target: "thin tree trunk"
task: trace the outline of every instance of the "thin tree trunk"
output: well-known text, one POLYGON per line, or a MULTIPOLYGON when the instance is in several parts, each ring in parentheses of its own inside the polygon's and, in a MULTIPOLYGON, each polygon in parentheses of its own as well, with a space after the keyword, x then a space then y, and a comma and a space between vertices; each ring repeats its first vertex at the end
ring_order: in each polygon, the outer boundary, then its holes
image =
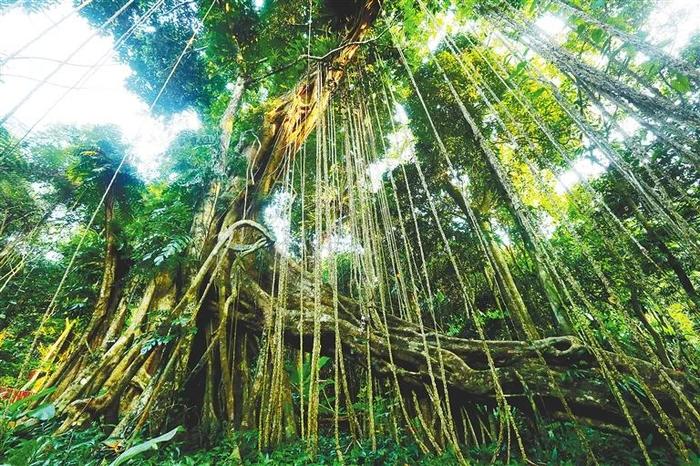
MULTIPOLYGON (((525 304, 521 294, 516 285, 509 267, 495 239, 489 222, 485 219, 477 220, 485 240, 489 255, 492 259, 492 265, 495 270, 496 279, 503 298, 510 313, 517 326, 517 331, 521 333, 523 337, 539 338, 540 334, 525 304)), ((462 194, 451 182, 447 181, 443 185, 450 196, 455 202, 465 216, 469 216, 468 208, 462 194)))
POLYGON ((697 311, 700 311, 700 296, 690 278, 685 271, 684 267, 681 262, 666 244, 657 228, 652 225, 639 211, 634 204, 630 204, 634 210, 635 217, 647 232, 650 240, 664 256, 668 267, 676 276, 681 286, 697 311))
POLYGON ((666 347, 660 334, 653 326, 647 317, 639 298, 638 290, 636 284, 630 282, 629 285, 631 292, 631 306, 633 311, 646 330, 652 338, 654 345, 655 352, 659 358, 666 367, 673 368, 673 365, 666 350, 666 347))
POLYGON ((521 294, 515 283, 508 264, 503 256, 500 246, 496 241, 490 223, 485 220, 480 220, 480 226, 486 239, 488 249, 493 259, 493 264, 496 269, 496 276, 508 307, 518 326, 520 331, 524 330, 524 335, 538 338, 540 334, 525 304, 521 294))

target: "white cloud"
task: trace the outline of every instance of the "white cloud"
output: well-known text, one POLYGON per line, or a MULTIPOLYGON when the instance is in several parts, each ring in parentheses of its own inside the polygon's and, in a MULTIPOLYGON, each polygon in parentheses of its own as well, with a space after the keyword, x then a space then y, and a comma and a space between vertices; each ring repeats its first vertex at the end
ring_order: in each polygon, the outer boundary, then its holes
MULTIPOLYGON (((36 130, 56 124, 80 125, 113 124, 120 128, 126 141, 133 147, 134 162, 145 177, 154 174, 158 167, 158 160, 167 146, 181 130, 199 128, 200 123, 196 113, 189 111, 176 115, 171 119, 157 118, 149 113, 147 104, 126 88, 126 79, 133 73, 129 66, 116 62, 113 55, 114 38, 106 35, 95 36, 52 76, 47 84, 32 93, 33 88, 54 70, 60 62, 70 56, 95 30, 84 18, 75 14, 0 67, 0 115, 4 115, 29 94, 28 98, 7 122, 8 129, 20 137, 39 120, 36 130), (63 94, 78 82, 82 83, 61 100, 63 94), (94 67, 99 62, 102 66, 94 67)), ((41 31, 67 14, 71 8, 71 2, 67 0, 56 6, 37 13, 29 13, 17 8, 0 13, 0 56, 10 55, 32 39, 41 31)))

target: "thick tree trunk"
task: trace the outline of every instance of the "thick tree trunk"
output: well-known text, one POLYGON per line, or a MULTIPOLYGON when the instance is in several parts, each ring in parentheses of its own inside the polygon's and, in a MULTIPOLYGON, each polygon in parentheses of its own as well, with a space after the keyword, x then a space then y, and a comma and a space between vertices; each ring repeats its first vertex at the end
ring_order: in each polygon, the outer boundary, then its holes
POLYGON ((509 267, 501 251, 500 246, 496 241, 490 223, 483 219, 480 223, 486 240, 489 251, 496 269, 496 277, 507 305, 519 327, 524 330, 524 336, 530 335, 535 338, 539 338, 540 334, 525 304, 521 294, 515 283, 509 267))
POLYGON ((700 309, 700 296, 690 278, 685 271, 684 267, 681 262, 661 238, 653 227, 649 227, 648 232, 652 241, 658 248, 666 258, 666 263, 676 276, 678 280, 689 299, 699 311, 700 309))
POLYGON ((105 249, 103 263, 103 274, 101 282, 101 286, 85 336, 90 348, 94 349, 100 345, 110 323, 111 312, 114 308, 118 299, 116 291, 118 278, 118 247, 116 233, 114 229, 114 219, 115 197, 112 189, 107 194, 104 201, 104 222, 103 233, 105 241, 105 249))
MULTIPOLYGON (((456 90, 452 82, 437 61, 436 63, 467 124, 466 130, 469 136, 480 149, 484 161, 492 174, 499 191, 502 195, 523 237, 526 249, 534 264, 538 278, 557 323, 560 332, 568 334, 572 333, 573 329, 562 302, 556 283, 552 276, 553 272, 548 266, 549 261, 546 252, 542 250, 533 232, 533 226, 530 221, 527 212, 514 188, 508 181, 505 170, 496 154, 492 152, 484 142, 484 138, 456 90)), ((466 213, 467 205, 462 195, 449 181, 446 183, 448 192, 462 211, 466 213)), ((531 337, 537 337, 540 333, 533 333, 531 337)))
POLYGON ((639 298, 639 292, 636 284, 631 281, 628 285, 631 294, 630 305, 634 313, 652 339, 655 352, 659 359, 665 366, 670 368, 674 367, 666 349, 666 345, 659 332, 657 331, 649 320, 639 298))
POLYGON ((110 327, 118 325, 112 318, 120 305, 122 279, 126 272, 120 261, 118 253, 118 242, 114 226, 115 193, 111 190, 106 193, 104 204, 104 219, 103 232, 105 239, 105 247, 101 285, 90 320, 83 331, 66 351, 58 360, 57 367, 40 383, 49 386, 56 386, 60 391, 69 386, 74 379, 82 380, 81 375, 93 365, 87 362, 89 356, 102 352, 99 348, 105 344, 105 337, 110 335, 110 327))
MULTIPOLYGON (((510 268, 493 236, 491 227, 487 220, 482 220, 479 225, 485 237, 489 255, 493 258, 492 264, 495 269, 497 279, 505 301, 520 332, 526 337, 529 335, 534 338, 539 338, 541 333, 537 328, 524 302, 511 273, 510 268)), ((527 241, 528 234, 525 232, 527 251, 533 260, 541 284, 559 325, 560 330, 564 333, 571 333, 571 329, 561 308, 561 304, 555 292, 555 287, 547 273, 537 260, 538 256, 534 251, 534 246, 527 241)), ((465 216, 469 215, 465 199, 459 189, 447 180, 443 185, 447 192, 465 216)), ((513 213, 515 208, 510 202, 509 206, 513 213)), ((514 214, 517 222, 518 217, 514 214)))
MULTIPOLYGON (((195 259, 194 265, 176 280, 186 285, 180 290, 173 288, 175 277, 169 276, 164 279, 167 285, 158 284, 158 277, 149 285, 138 309, 132 317, 131 324, 113 344, 93 356, 87 365, 69 363, 82 359, 83 349, 76 347, 72 348, 67 366, 55 372, 48 381, 60 384, 55 403, 59 412, 69 414, 60 430, 80 425, 118 404, 127 408, 113 434, 118 437, 140 429, 148 422, 149 428, 158 430, 167 422, 172 405, 181 402, 180 397, 193 362, 210 357, 211 351, 202 352, 194 347, 198 340, 190 329, 197 329, 200 334, 215 321, 215 328, 226 330, 228 325, 227 299, 216 300, 222 308, 210 309, 206 306, 213 292, 231 278, 229 270, 233 257, 245 250, 233 243, 252 238, 250 234, 240 232, 241 227, 255 227, 254 223, 238 220, 244 217, 243 206, 247 204, 249 210, 255 212, 257 203, 245 201, 269 193, 286 156, 295 153, 314 128, 345 73, 346 68, 359 49, 361 41, 379 12, 379 0, 368 0, 358 9, 358 14, 343 44, 316 73, 308 77, 273 110, 266 115, 260 144, 253 144, 243 152, 249 159, 252 178, 246 181, 234 179, 226 188, 220 176, 215 179, 195 216, 192 228, 193 241, 189 256, 195 259), (165 298, 171 302, 165 337, 175 334, 174 342, 150 344, 144 332, 158 335, 160 331, 149 319, 149 312, 164 308, 156 305, 165 298), (222 221, 217 218, 217 204, 224 189, 228 189, 234 197, 222 221)), ((231 121, 244 90, 241 81, 235 85, 232 100, 222 119, 220 145, 217 164, 223 170, 231 136, 231 121)), ((210 335, 210 344, 216 337, 221 342, 219 348, 222 365, 236 362, 226 361, 229 351, 227 331, 215 337, 210 335)), ((105 312, 97 307, 88 329, 97 328, 104 320, 105 312)), ((235 412, 229 385, 224 396, 228 404, 224 418, 229 417, 235 412)), ((206 365, 206 371, 211 375, 214 365, 206 365)), ((233 287, 229 287, 228 295, 232 297, 233 287)))

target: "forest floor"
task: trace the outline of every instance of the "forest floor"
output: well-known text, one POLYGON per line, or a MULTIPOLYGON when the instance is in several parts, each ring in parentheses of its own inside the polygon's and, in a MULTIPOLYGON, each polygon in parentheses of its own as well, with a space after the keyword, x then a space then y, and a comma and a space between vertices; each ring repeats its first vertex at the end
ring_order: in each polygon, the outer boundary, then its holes
MULTIPOLYGON (((338 465, 336 442, 331 432, 319 437, 319 451, 315 457, 309 455, 305 442, 297 440, 281 445, 271 451, 258 451, 256 431, 242 431, 221 435, 209 436, 181 429, 170 439, 158 442, 153 439, 135 439, 130 448, 121 452, 115 452, 106 438, 104 426, 94 425, 84 430, 72 430, 59 435, 55 435, 56 420, 49 420, 21 430, 4 427, 0 430, 0 466, 119 466, 123 465, 158 466, 271 465, 338 465)), ((546 439, 528 444, 528 462, 524 462, 514 445, 509 449, 505 443, 498 447, 496 443, 487 439, 483 444, 470 448, 467 459, 471 464, 522 465, 527 464, 550 465, 565 465, 586 464, 586 455, 568 424, 559 422, 547 425, 546 439)), ((344 463, 348 465, 430 465, 450 466, 460 464, 455 456, 448 450, 439 455, 423 454, 415 443, 400 434, 398 443, 392 434, 379 436, 374 451, 369 440, 357 441, 341 433, 340 442, 344 463)), ((601 455, 598 460, 601 465, 631 465, 644 464, 639 449, 631 439, 589 430, 587 434, 592 449, 601 455)), ((676 464, 663 447, 649 444, 650 452, 655 465, 676 464)), ((700 465, 700 459, 695 457, 690 464, 700 465)))

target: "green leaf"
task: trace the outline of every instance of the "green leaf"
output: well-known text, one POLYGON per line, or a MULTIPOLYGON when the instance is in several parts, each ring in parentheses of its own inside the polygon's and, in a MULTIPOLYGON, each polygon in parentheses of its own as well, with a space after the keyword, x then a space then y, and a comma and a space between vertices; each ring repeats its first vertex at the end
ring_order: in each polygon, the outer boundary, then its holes
POLYGON ((534 0, 529 0, 526 5, 526 10, 528 15, 532 15, 535 13, 535 9, 537 5, 537 2, 534 0))
POLYGON ((3 462, 1 466, 8 466, 25 465, 30 464, 32 458, 38 450, 42 447, 42 443, 40 443, 39 439, 31 439, 26 442, 21 443, 18 447, 9 452, 6 458, 7 462, 3 462))
POLYGON ((670 84, 673 89, 680 93, 685 93, 691 90, 690 82, 688 76, 680 74, 676 74, 674 78, 670 84))
POLYGON ((179 432, 183 429, 179 426, 174 429, 158 437, 145 441, 126 450, 117 457, 109 466, 118 466, 135 457, 143 453, 152 449, 157 449, 159 443, 166 442, 172 440, 178 432, 179 432))
POLYGON ((319 358, 318 365, 319 370, 323 368, 330 360, 330 358, 326 356, 322 356, 319 358))
POLYGON ((545 89, 546 88, 541 87, 539 88, 530 94, 530 95, 533 100, 538 98, 538 97, 544 93, 545 89))
POLYGON ((51 419, 56 416, 56 411, 55 406, 51 403, 47 403, 36 408, 28 412, 26 416, 37 419, 41 421, 46 421, 51 419))
POLYGON ((652 433, 649 433, 645 440, 645 445, 649 447, 652 445, 654 438, 652 433))
POLYGON ((527 65, 526 61, 522 61, 518 63, 518 64, 510 74, 510 78, 513 79, 521 75, 525 69, 527 65))

